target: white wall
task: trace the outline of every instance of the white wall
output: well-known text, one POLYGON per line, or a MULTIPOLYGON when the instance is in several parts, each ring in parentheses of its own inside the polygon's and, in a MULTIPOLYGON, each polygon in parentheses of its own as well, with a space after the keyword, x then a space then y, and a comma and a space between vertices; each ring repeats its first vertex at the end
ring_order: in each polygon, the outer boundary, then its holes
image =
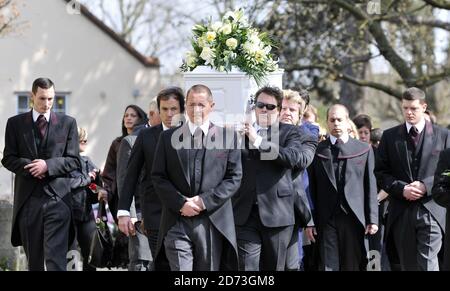
MULTIPOLYGON (((77 119, 79 126, 87 128, 89 135, 88 154, 98 166, 103 166, 110 145, 113 139, 121 134, 121 117, 127 104, 137 104, 147 111, 149 100, 159 92, 159 67, 146 68, 108 35, 101 30, 83 15, 71 15, 67 13, 64 0, 28 0, 20 10, 20 21, 26 22, 19 32, 0 39, 0 151, 3 151, 6 122, 10 116, 16 115, 17 110, 16 91, 30 91, 33 80, 39 77, 48 77, 53 80, 57 91, 67 91, 72 92, 69 98, 67 113, 77 119), (132 92, 137 89, 141 94, 135 99, 132 92)), ((11 173, 0 167, 0 196, 11 192, 11 173)))

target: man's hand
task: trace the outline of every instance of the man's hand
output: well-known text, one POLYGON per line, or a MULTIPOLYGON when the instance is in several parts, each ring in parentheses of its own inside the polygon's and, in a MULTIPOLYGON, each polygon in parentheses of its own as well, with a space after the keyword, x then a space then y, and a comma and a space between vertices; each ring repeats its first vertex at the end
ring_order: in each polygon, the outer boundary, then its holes
POLYGON ((418 181, 413 181, 415 182, 408 184, 411 186, 412 186, 421 191, 425 194, 427 191, 425 186, 422 182, 418 181))
POLYGON ((309 240, 314 243, 316 242, 315 237, 316 235, 317 237, 317 232, 315 228, 316 227, 306 227, 305 230, 306 235, 309 240))
POLYGON ((124 233, 127 237, 130 235, 134 236, 136 235, 136 231, 134 227, 134 225, 130 217, 128 216, 119 216, 118 219, 118 226, 120 231, 124 233))
POLYGON ((366 226, 365 235, 369 234, 371 235, 375 234, 378 230, 378 226, 375 224, 370 224, 366 226))
POLYGON ((196 203, 191 200, 187 200, 184 204, 182 208, 180 210, 181 215, 184 216, 190 217, 198 215, 201 211, 201 209, 200 207, 196 205, 196 203))
POLYGON ((43 179, 48 170, 47 164, 46 164, 45 160, 39 159, 35 159, 30 163, 26 165, 25 165, 24 169, 29 171, 32 176, 39 179, 43 179))
POLYGON ((188 201, 191 201, 195 203, 201 210, 202 212, 205 209, 203 201, 201 197, 197 195, 198 196, 195 196, 191 198, 187 198, 188 201))
POLYGON ((245 123, 244 126, 244 132, 247 136, 252 144, 254 143, 257 137, 257 132, 253 125, 249 123, 245 123))
POLYGON ((100 189, 98 192, 98 201, 102 201, 103 200, 104 202, 108 202, 108 192, 104 189, 100 189))
POLYGON ((421 190, 415 186, 411 185, 413 184, 409 184, 405 186, 403 191, 403 195, 407 201, 414 201, 421 198, 426 192, 421 190))

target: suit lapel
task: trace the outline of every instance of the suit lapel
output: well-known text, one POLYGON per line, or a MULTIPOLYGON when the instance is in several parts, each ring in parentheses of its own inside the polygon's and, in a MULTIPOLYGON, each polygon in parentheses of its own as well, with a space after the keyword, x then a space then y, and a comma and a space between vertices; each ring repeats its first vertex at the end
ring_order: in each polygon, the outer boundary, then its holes
POLYGON ((176 150, 179 161, 185 178, 189 186, 190 184, 189 162, 188 154, 188 150, 190 147, 190 132, 186 122, 182 127, 181 130, 182 130, 182 134, 180 138, 180 141, 183 145, 176 150))
POLYGON ((433 151, 433 145, 437 145, 437 136, 438 135, 434 134, 432 124, 428 122, 426 122, 425 131, 423 137, 423 142, 422 151, 419 170, 418 177, 421 178, 424 176, 424 171, 428 168, 425 166, 430 159, 431 159, 431 155, 433 151))
MULTIPOLYGON (((52 149, 55 147, 56 143, 55 137, 57 136, 57 130, 60 125, 59 122, 59 120, 57 116, 54 112, 51 112, 48 127, 48 131, 46 137, 47 137, 46 142, 47 150, 52 149)), ((45 142, 43 139, 43 144, 45 144, 45 142)))
POLYGON ((396 141, 395 142, 395 146, 398 153, 398 159, 403 165, 403 167, 402 167, 405 171, 410 180, 413 181, 413 177, 410 163, 410 159, 408 155, 407 144, 407 143, 406 126, 404 123, 403 126, 400 126, 396 141))
POLYGON ((25 118, 25 126, 23 135, 26 142, 26 145, 33 157, 36 158, 38 157, 38 153, 33 129, 34 126, 32 116, 32 111, 30 111, 30 112, 25 118))
POLYGON ((321 162, 324 169, 327 174, 327 176, 337 192, 337 189, 336 179, 335 175, 332 162, 332 156, 330 146, 331 148, 331 143, 329 139, 328 138, 326 145, 316 154, 321 158, 321 162))

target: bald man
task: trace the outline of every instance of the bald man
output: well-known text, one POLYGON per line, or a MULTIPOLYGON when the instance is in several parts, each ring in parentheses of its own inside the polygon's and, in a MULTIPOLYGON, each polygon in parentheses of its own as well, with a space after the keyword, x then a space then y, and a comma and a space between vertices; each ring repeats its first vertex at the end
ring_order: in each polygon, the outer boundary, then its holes
POLYGON ((312 165, 308 168, 310 183, 311 196, 315 207, 313 211, 315 227, 308 227, 306 231, 308 238, 314 242, 318 233, 321 260, 319 269, 329 271, 351 270, 356 271, 366 269, 367 261, 366 257, 368 248, 367 234, 371 235, 377 233, 378 210, 376 181, 373 173, 374 165, 374 156, 370 145, 349 137, 348 132, 349 122, 349 114, 345 106, 337 104, 329 108, 327 112, 327 123, 330 136, 318 145, 312 165))

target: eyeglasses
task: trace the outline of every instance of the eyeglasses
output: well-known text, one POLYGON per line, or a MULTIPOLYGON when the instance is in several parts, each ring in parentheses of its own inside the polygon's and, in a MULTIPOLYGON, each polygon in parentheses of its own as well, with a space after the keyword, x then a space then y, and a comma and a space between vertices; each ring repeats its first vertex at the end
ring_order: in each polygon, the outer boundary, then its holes
POLYGON ((256 102, 256 107, 261 108, 259 109, 263 109, 265 106, 267 109, 268 110, 273 110, 278 107, 276 106, 278 105, 270 104, 269 104, 261 102, 257 101, 259 102, 256 102))
POLYGON ((88 141, 86 140, 82 140, 81 139, 80 144, 87 144, 88 141))

